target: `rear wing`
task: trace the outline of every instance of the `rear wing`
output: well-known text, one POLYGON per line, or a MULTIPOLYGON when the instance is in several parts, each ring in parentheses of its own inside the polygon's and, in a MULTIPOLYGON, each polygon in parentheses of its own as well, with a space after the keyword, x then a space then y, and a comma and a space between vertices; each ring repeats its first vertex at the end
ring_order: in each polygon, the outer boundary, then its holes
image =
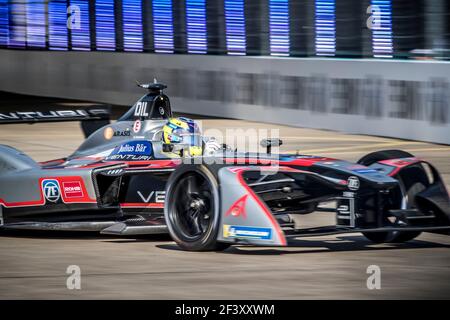
POLYGON ((99 105, 97 106, 91 106, 83 108, 73 108, 49 110, 47 107, 45 111, 19 111, 5 112, 0 110, 0 124, 10 124, 27 123, 31 124, 36 123, 41 123, 71 121, 80 121, 83 132, 86 137, 99 128, 104 126, 110 123, 111 107, 109 106, 99 105))

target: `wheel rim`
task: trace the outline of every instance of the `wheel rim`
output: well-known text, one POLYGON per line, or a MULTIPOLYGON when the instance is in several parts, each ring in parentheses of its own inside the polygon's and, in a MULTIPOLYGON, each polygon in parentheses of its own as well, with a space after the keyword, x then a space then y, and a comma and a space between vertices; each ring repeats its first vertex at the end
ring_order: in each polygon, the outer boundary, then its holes
POLYGON ((181 236, 186 241, 192 242, 200 240, 209 230, 212 224, 214 212, 214 200, 211 192, 212 186, 206 177, 198 173, 191 172, 183 176, 176 182, 176 186, 173 191, 169 207, 169 218, 176 227, 181 236))

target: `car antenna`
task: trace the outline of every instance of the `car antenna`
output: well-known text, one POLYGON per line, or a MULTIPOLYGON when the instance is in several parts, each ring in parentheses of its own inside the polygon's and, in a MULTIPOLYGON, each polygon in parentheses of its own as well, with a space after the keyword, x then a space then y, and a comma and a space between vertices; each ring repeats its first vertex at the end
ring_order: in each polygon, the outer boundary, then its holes
POLYGON ((138 86, 142 88, 147 89, 151 92, 155 92, 155 91, 161 94, 163 93, 163 89, 167 88, 167 85, 158 82, 156 78, 155 77, 152 83, 145 83, 143 84, 136 80, 135 81, 137 85, 138 86))

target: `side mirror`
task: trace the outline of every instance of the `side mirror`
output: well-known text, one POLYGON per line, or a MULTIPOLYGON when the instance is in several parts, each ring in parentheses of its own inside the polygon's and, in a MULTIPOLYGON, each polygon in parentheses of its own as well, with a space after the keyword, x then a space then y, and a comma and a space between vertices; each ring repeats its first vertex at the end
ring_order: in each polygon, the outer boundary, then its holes
POLYGON ((266 148, 266 151, 269 155, 271 152, 272 145, 273 146, 281 146, 283 143, 281 139, 262 139, 260 143, 261 146, 266 148))

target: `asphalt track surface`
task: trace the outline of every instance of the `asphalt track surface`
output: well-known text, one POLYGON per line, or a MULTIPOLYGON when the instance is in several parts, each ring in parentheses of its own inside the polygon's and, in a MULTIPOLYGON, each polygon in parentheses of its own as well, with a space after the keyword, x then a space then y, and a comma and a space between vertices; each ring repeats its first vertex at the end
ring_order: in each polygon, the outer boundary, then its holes
MULTIPOLYGON (((400 299, 433 298, 448 299, 450 295, 450 237, 436 234, 423 234, 414 241, 404 244, 374 245, 359 234, 304 238, 288 248, 235 246, 223 252, 194 253, 181 251, 167 236, 133 238, 111 237, 82 233, 7 232, 0 237, 0 299, 24 298, 29 299, 269 299, 400 299), (81 290, 68 290, 66 286, 68 265, 78 265, 81 269, 81 290), (375 264, 381 268, 381 290, 367 289, 367 267, 375 264)), ((293 128, 234 120, 211 119, 202 121, 204 128, 228 129, 232 128, 279 129, 285 143, 281 149, 285 151, 299 151, 305 154, 318 154, 355 161, 368 152, 383 149, 402 149, 429 160, 441 171, 448 187, 450 183, 450 147, 427 143, 357 135, 348 135, 329 131, 293 128)), ((6 125, 0 127, 0 143, 11 145, 24 151, 38 161, 62 157, 73 151, 82 142, 83 137, 77 123, 6 125)), ((312 214, 297 222, 304 225, 326 224, 335 218, 329 214, 312 214)))

